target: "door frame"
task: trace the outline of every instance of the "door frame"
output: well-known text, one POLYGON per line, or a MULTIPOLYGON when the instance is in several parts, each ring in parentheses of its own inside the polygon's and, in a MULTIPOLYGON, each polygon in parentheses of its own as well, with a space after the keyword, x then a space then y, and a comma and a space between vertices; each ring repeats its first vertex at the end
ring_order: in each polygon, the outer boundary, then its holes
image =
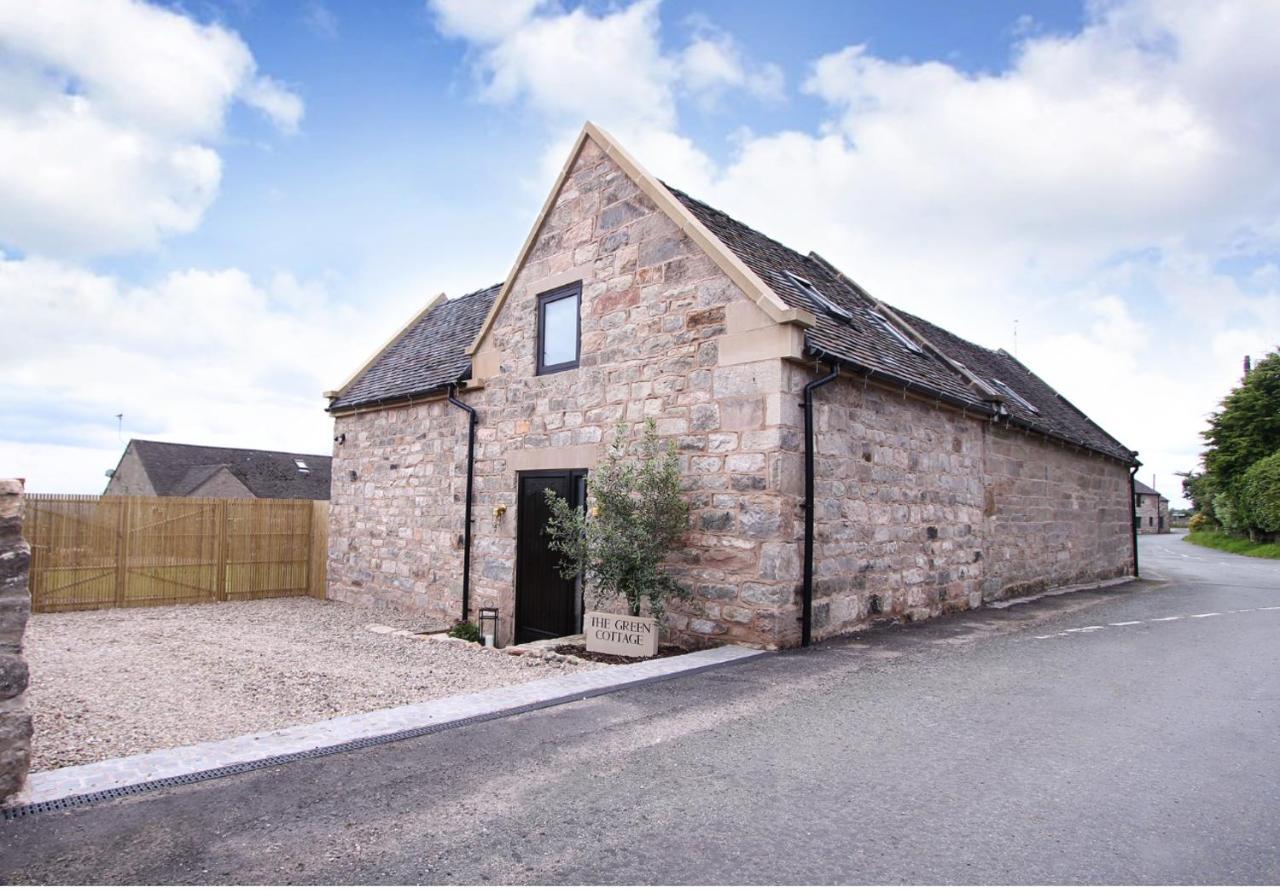
MULTIPOLYGON (((512 644, 521 644, 521 570, 520 552, 522 527, 521 520, 521 507, 524 478, 562 474, 569 476, 571 484, 577 482, 579 506, 585 503, 587 481, 590 471, 585 468, 552 468, 548 469, 523 469, 516 472, 515 505, 515 549, 512 624, 512 644)), ((574 583, 574 618, 573 629, 568 635, 581 634, 583 626, 584 605, 582 580, 580 576, 574 583)))

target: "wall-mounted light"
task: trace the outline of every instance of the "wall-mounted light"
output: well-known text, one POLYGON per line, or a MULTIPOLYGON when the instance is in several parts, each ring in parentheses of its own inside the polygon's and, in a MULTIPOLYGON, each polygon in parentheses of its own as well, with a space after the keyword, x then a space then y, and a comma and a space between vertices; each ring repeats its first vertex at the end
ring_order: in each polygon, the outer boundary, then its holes
POLYGON ((482 639, 486 647, 495 647, 498 637, 499 616, 497 607, 480 607, 478 615, 478 623, 482 639))
POLYGON ((349 471, 349 477, 351 481, 356 481, 358 478, 358 474, 356 470, 353 469, 349 471))
POLYGON ((507 506, 504 504, 499 504, 494 507, 493 512, 496 519, 502 518, 505 514, 507 510, 507 506))

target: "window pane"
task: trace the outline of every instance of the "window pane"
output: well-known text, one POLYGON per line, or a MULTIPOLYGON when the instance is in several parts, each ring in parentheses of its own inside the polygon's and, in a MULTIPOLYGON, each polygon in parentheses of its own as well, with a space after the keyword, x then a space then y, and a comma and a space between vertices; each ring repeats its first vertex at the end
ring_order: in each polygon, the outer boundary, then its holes
POLYGON ((544 305, 543 334, 543 349, 542 366, 551 366, 574 361, 577 357, 577 338, 578 296, 572 295, 544 305))

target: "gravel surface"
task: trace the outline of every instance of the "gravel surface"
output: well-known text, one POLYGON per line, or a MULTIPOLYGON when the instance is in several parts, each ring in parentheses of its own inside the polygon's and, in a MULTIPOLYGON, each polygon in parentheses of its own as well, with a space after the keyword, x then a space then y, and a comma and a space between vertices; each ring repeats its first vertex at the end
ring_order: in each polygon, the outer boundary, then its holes
POLYGON ((589 669, 590 665, 554 663, 456 643, 367 629, 421 629, 423 620, 304 597, 241 602, 32 615, 23 644, 32 674, 28 701, 34 715, 33 772, 299 724, 589 669))

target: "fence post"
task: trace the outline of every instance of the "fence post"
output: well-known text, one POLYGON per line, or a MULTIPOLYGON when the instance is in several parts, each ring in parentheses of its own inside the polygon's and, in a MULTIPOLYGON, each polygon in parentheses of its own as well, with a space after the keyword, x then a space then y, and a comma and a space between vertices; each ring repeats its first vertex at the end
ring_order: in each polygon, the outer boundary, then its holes
POLYGON ((115 607, 124 607, 127 603, 129 528, 130 519, 129 502, 128 497, 121 497, 118 517, 116 567, 115 607))
POLYGON ((311 501, 310 536, 308 546, 308 592, 313 598, 327 599, 327 566, 329 519, 328 515, 329 501, 311 501))
POLYGON ((215 506, 215 517, 217 529, 217 544, 216 551, 217 559, 215 571, 216 577, 216 595, 217 601, 227 601, 227 593, 228 533, 228 503, 226 499, 220 499, 215 506))

